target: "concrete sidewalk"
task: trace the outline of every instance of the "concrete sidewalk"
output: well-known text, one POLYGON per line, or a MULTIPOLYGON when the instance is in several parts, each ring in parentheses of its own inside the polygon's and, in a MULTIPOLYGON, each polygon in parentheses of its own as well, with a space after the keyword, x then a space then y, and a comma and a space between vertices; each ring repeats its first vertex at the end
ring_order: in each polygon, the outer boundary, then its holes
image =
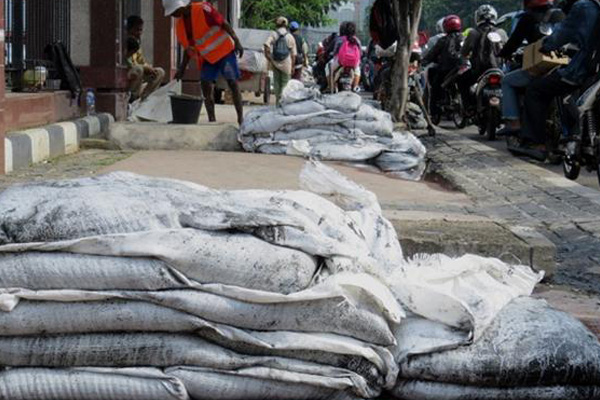
MULTIPOLYGON (((538 231, 554 243, 557 249, 557 271, 552 282, 600 294, 600 192, 582 186, 559 175, 453 132, 445 132, 434 139, 424 138, 435 171, 467 195, 473 204, 465 207, 464 211, 469 215, 484 216, 504 221, 508 224, 538 231)), ((425 205, 418 208, 424 211, 431 210, 425 205)))

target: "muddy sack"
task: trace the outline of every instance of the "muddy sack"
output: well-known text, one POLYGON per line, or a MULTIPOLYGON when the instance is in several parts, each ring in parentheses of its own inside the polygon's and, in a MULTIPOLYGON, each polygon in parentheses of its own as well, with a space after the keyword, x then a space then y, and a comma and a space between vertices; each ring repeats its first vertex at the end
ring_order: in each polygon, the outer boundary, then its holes
POLYGON ((402 381, 394 390, 393 395, 397 400, 521 400, 525 399, 530 400, 595 400, 600 398, 600 386, 563 386, 516 388, 499 388, 466 386, 447 384, 425 381, 414 381, 406 382, 402 381))
POLYGON ((185 281, 179 273, 160 260, 142 257, 108 257, 67 253, 24 252, 20 253, 0 253, 0 288, 22 288, 35 290, 70 289, 93 290, 158 290, 182 288, 187 286, 185 281))
POLYGON ((45 301, 22 301, 13 311, 0 313, 0 336, 31 336, 100 333, 110 332, 114 333, 153 332, 189 333, 208 340, 230 350, 249 355, 268 355, 305 360, 347 369, 359 373, 377 385, 383 385, 382 379, 395 380, 397 375, 397 368, 390 352, 384 348, 342 336, 316 333, 312 334, 286 331, 266 332, 243 330, 230 326, 207 321, 190 314, 144 302, 118 300, 114 301, 64 303, 45 301))
POLYGON ((85 368, 77 369, 58 369, 25 368, 7 370, 0 372, 0 398, 14 400, 99 400, 189 400, 190 398, 183 384, 178 378, 166 375, 161 370, 148 368, 126 369, 85 368))
MULTIPOLYGON (((63 291, 30 293, 25 291, 2 295, 2 302, 12 303, 11 297, 39 301, 53 301, 74 302, 124 299, 147 302, 194 315, 206 320, 245 329, 264 331, 291 331, 321 333, 334 333, 385 346, 394 344, 395 340, 387 322, 377 304, 364 297, 362 304, 357 304, 342 296, 336 296, 314 300, 273 303, 252 303, 233 299, 197 290, 180 290, 170 291, 166 290, 158 292, 76 292, 63 291)), ((7 306, 3 304, 5 311, 7 306)))
POLYGON ((167 373, 181 380, 194 400, 278 400, 282 399, 291 400, 355 400, 359 399, 348 390, 351 383, 345 376, 327 379, 306 374, 301 374, 270 368, 249 368, 232 371, 219 371, 196 368, 180 367, 167 369, 167 373))
MULTIPOLYGON (((309 286, 317 270, 317 263, 314 258, 300 251, 272 245, 249 234, 201 231, 194 229, 181 229, 179 230, 160 230, 117 235, 108 235, 82 240, 70 246, 66 245, 61 250, 65 252, 73 252, 114 257, 122 257, 126 260, 131 257, 138 257, 162 260, 165 264, 191 279, 203 283, 218 283, 286 294, 303 290, 309 286)), ((4 257, 0 252, 0 268, 4 257)), ((118 260, 117 264, 127 264, 118 260)))
MULTIPOLYGON (((397 391, 398 398, 406 398, 405 391, 432 389, 426 398, 439 399, 464 399, 467 394, 477 393, 475 388, 482 388, 481 398, 495 398, 484 393, 503 393, 499 388, 506 388, 506 393, 497 399, 525 398, 535 400, 557 397, 543 397, 550 393, 570 392, 570 387, 582 387, 582 393, 592 393, 600 389, 600 344, 595 336, 580 322, 570 315, 550 308, 546 302, 529 298, 515 299, 501 311, 479 340, 471 345, 427 355, 410 357, 400 364, 401 375, 397 391), (404 381, 428 381, 436 384, 425 385, 420 383, 406 385, 404 381), (443 395, 448 392, 445 384, 449 384, 454 397, 443 395), (466 388, 456 391, 457 386, 466 388), (564 389, 551 389, 554 387, 564 387, 564 389), (516 397, 508 397, 511 392, 516 397)), ((595 399, 593 397, 578 397, 573 398, 595 399)))
POLYGON ((377 395, 377 391, 373 391, 362 376, 347 370, 286 358, 263 356, 249 356, 236 353, 191 335, 171 334, 101 334, 28 337, 0 337, 0 364, 13 367, 46 367, 53 368, 76 367, 130 367, 152 365, 157 367, 190 366, 223 370, 234 370, 253 367, 267 367, 321 377, 325 380, 342 376, 346 377, 347 387, 352 389, 357 395, 367 398, 377 395))

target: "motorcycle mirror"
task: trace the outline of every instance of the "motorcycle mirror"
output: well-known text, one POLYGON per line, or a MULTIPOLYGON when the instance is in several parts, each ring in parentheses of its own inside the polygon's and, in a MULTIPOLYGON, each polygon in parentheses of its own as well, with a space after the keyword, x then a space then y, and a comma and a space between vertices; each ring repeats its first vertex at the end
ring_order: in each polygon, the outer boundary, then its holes
POLYGON ((487 36, 491 43, 498 43, 502 42, 502 38, 501 35, 496 32, 489 32, 487 36))

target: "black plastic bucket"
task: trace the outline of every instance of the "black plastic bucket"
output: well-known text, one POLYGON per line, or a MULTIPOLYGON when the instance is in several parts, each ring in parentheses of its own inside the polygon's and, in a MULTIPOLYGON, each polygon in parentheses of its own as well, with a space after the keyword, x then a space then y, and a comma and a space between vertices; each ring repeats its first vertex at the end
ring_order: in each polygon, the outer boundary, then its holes
POLYGON ((170 95, 171 102, 171 106, 174 124, 197 124, 203 103, 203 99, 199 97, 187 95, 170 95))

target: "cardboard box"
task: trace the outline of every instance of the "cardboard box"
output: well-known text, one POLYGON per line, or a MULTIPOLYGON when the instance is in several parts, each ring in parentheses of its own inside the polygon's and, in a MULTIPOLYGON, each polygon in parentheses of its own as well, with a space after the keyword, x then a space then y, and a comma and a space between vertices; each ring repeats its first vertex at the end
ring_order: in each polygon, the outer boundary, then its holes
POLYGON ((539 76, 544 75, 556 68, 566 65, 571 61, 568 57, 558 57, 554 54, 550 55, 541 54, 540 50, 542 46, 542 40, 530 45, 525 48, 523 58, 523 69, 535 76, 539 76))

